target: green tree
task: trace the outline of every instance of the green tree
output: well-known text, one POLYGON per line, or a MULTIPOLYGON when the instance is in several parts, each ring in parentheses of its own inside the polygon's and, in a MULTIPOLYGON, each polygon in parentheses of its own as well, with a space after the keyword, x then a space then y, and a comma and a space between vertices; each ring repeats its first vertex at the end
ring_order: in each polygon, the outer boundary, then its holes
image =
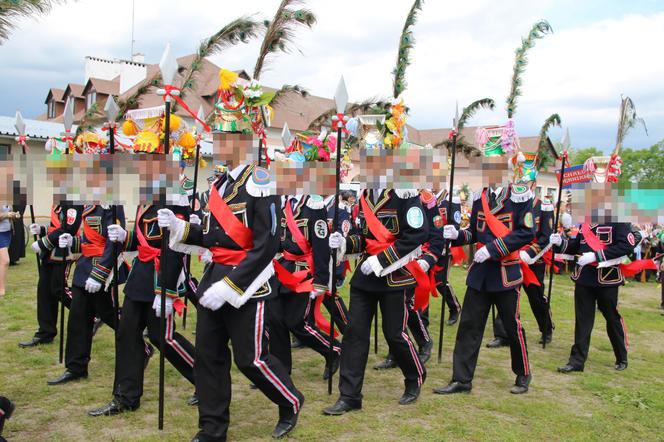
POLYGON ((575 149, 570 152, 570 159, 571 165, 577 165, 582 164, 589 158, 595 156, 602 156, 606 155, 605 153, 595 147, 587 147, 589 148, 575 149))
POLYGON ((661 186, 664 182, 664 139, 656 144, 647 149, 638 149, 638 150, 627 148, 622 150, 620 154, 622 161, 621 175, 620 180, 623 182, 634 182, 643 185, 657 185, 661 186))

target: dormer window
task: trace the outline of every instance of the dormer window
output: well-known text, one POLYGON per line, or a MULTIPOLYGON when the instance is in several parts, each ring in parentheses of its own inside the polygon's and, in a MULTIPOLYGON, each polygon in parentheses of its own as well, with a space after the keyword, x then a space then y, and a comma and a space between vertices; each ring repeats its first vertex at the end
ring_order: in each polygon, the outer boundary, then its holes
POLYGON ((55 118, 55 101, 52 99, 48 101, 47 117, 50 119, 55 118))
POLYGON ((97 99, 96 91, 92 88, 86 96, 86 110, 88 110, 96 103, 97 99))

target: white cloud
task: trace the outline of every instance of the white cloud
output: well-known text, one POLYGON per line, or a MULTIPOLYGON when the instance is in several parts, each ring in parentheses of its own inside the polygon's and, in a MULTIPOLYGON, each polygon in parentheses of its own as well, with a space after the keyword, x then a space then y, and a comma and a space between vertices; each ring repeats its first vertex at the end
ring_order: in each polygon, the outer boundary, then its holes
MULTIPOLYGON (((611 148, 614 139, 620 93, 630 95, 650 128, 650 138, 637 129, 626 142, 642 148, 664 138, 664 85, 664 59, 652 51, 653 42, 664 41, 664 12, 644 15, 634 14, 593 21, 569 17, 567 22, 551 24, 556 32, 539 41, 531 52, 517 112, 517 126, 522 134, 535 134, 546 117, 557 111, 571 130, 574 144, 611 148)), ((504 101, 509 89, 514 49, 535 21, 550 14, 560 5, 552 0, 534 2, 523 0, 448 2, 428 0, 414 31, 417 42, 407 76, 409 87, 404 95, 411 110, 411 124, 423 128, 449 126, 457 99, 462 106, 477 98, 492 97, 498 107, 494 113, 481 112, 473 123, 486 124, 505 121, 504 101)), ((300 29, 296 43, 301 52, 280 55, 271 61, 261 80, 268 84, 299 83, 318 95, 331 95, 341 74, 345 76, 351 100, 390 95, 398 38, 411 2, 400 0, 308 0, 308 5, 319 17, 314 30, 300 29)), ((84 55, 125 58, 130 54, 131 0, 104 2, 81 0, 56 7, 50 15, 36 20, 24 20, 0 50, 0 75, 1 113, 10 115, 17 106, 39 114, 48 87, 83 81, 84 55)), ((232 9, 217 0, 180 1, 176 0, 137 0, 136 5, 136 49, 145 53, 149 62, 157 62, 165 44, 170 41, 177 54, 193 53, 199 42, 236 16, 258 12, 261 17, 271 18, 278 0, 258 0, 234 3, 232 9)), ((224 67, 252 70, 258 50, 258 42, 233 48, 212 60, 224 67)))

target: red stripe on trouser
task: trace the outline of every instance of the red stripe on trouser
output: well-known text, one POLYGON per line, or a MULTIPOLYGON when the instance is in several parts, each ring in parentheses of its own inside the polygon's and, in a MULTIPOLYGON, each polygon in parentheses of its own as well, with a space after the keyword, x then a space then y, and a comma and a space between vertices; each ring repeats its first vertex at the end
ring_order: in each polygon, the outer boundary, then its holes
POLYGON ((335 300, 335 304, 337 305, 338 309, 338 313, 340 314, 342 321, 346 324, 348 324, 348 321, 345 315, 340 301, 338 297, 335 300))
POLYGON ((415 312, 422 333, 426 341, 430 341, 431 339, 427 329, 426 328, 422 320, 421 314, 419 312, 415 312))
POLYGON ((402 336, 406 342, 409 347, 411 355, 415 363, 418 373, 418 386, 421 386, 423 383, 423 369, 420 363, 419 355, 417 353, 409 337, 405 331, 407 327, 408 317, 409 316, 406 293, 404 291, 404 317, 402 325, 402 336))
MULTIPOLYGON (((630 350, 629 349, 629 345, 628 334, 627 329, 624 322, 624 317, 620 316, 620 320, 623 331, 624 337, 624 343, 626 351, 630 350)), ((620 315, 619 310, 617 305, 616 308, 616 312, 620 315)))
POLYGON ((517 330, 522 353, 522 358, 524 365, 524 375, 527 376, 529 375, 529 365, 527 351, 524 340, 523 335, 523 331, 520 320, 520 290, 517 290, 517 301, 515 317, 516 322, 517 326, 517 330))
MULTIPOLYGON (((311 335, 318 340, 326 347, 330 348, 330 342, 324 337, 310 326, 307 322, 307 319, 309 315, 310 309, 313 300, 309 297, 308 301, 304 316, 304 329, 311 335)), ((340 348, 333 345, 333 351, 340 353, 340 348)))
POLYGON ((299 399, 294 395, 287 388, 269 368, 265 362, 260 359, 262 351, 262 345, 264 306, 264 301, 259 301, 256 306, 255 335, 255 355, 253 363, 261 372, 270 383, 293 405, 293 409, 295 413, 299 413, 300 404, 299 399))
POLYGON ((194 358, 189 354, 186 351, 177 341, 173 339, 173 316, 171 313, 167 318, 166 343, 174 349, 185 361, 188 364, 193 368, 194 364, 194 358))

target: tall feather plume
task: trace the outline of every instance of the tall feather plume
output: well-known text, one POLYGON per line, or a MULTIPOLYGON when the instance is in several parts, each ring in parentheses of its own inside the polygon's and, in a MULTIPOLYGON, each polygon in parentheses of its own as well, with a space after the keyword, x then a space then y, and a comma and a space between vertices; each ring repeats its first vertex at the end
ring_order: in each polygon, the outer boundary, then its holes
POLYGON ((550 147, 548 140, 548 132, 553 126, 561 127, 561 117, 556 113, 548 117, 545 121, 540 130, 539 137, 539 144, 537 153, 536 164, 537 170, 545 169, 547 166, 553 163, 550 147))
POLYGON ((60 4, 66 2, 63 0, 21 0, 17 1, 3 1, 0 7, 0 45, 9 38, 10 31, 16 27, 16 21, 24 17, 30 17, 39 14, 45 14, 49 12, 55 4, 60 4))
POLYGON ((271 106, 273 107, 277 106, 283 98, 289 94, 294 94, 299 95, 305 98, 309 96, 309 91, 303 87, 299 85, 292 85, 284 84, 280 89, 276 91, 274 96, 270 103, 271 106))
MULTIPOLYGON (((495 103, 493 99, 489 98, 483 98, 475 101, 463 109, 458 123, 457 148, 459 151, 463 152, 466 157, 477 156, 481 154, 480 150, 476 148, 473 142, 468 142, 465 138, 461 131, 470 119, 475 115, 478 110, 482 109, 493 110, 495 107, 495 103)), ((435 148, 446 147, 449 151, 452 147, 452 140, 446 139, 434 145, 435 148)))
POLYGON ((140 102, 140 98, 147 93, 148 93, 151 88, 155 88, 159 86, 161 82, 161 74, 158 70, 152 77, 143 81, 132 94, 124 99, 118 101, 119 112, 118 115, 118 120, 124 117, 127 111, 138 108, 140 102))
POLYGON ((645 120, 637 115, 634 103, 633 102, 630 97, 621 97, 621 101, 620 116, 617 135, 616 144, 613 153, 617 155, 622 147, 623 142, 629 131, 637 125, 637 124, 642 125, 646 133, 648 133, 645 120))
POLYGON ((93 130, 95 126, 103 123, 105 119, 103 112, 99 108, 98 103, 93 103, 90 107, 85 113, 83 117, 79 123, 76 132, 77 136, 85 131, 89 131, 93 130))
MULTIPOLYGON (((196 54, 188 68, 186 69, 181 86, 181 95, 182 99, 187 93, 195 88, 197 78, 197 74, 202 68, 204 59, 217 54, 228 48, 240 43, 246 43, 258 36, 262 28, 262 23, 249 16, 243 16, 232 21, 216 33, 201 42, 196 54)), ((174 103, 175 109, 178 103, 174 103)))
POLYGON ((265 21, 265 34, 256 63, 253 74, 254 80, 259 80, 263 69, 268 60, 269 55, 279 52, 291 52, 292 46, 296 29, 300 26, 305 26, 312 28, 316 21, 316 17, 313 12, 305 8, 297 9, 293 9, 290 7, 304 4, 304 0, 282 0, 278 8, 272 21, 265 21))
MULTIPOLYGON (((374 97, 359 103, 349 103, 346 109, 345 115, 354 116, 368 113, 373 110, 376 110, 380 112, 384 112, 389 108, 390 104, 388 100, 384 98, 378 98, 374 97)), ((330 109, 321 114, 310 123, 307 130, 318 130, 323 126, 329 123, 332 117, 337 114, 336 108, 330 108, 330 109)))
POLYGON ((512 118, 516 110, 518 97, 521 96, 522 76, 528 63, 527 56, 528 50, 534 47, 536 40, 543 38, 545 35, 554 32, 547 21, 543 20, 536 23, 531 29, 527 37, 522 39, 522 45, 515 51, 515 61, 513 69, 513 74, 511 82, 511 88, 510 93, 507 99, 507 108, 508 118, 512 118))
POLYGON ((407 84, 405 78, 406 70, 410 62, 410 51, 414 46, 415 40, 412 32, 412 28, 416 23, 418 11, 421 11, 423 0, 415 0, 406 19, 399 42, 399 48, 397 56, 396 66, 392 72, 394 76, 393 83, 393 97, 398 98, 406 88, 407 84))

